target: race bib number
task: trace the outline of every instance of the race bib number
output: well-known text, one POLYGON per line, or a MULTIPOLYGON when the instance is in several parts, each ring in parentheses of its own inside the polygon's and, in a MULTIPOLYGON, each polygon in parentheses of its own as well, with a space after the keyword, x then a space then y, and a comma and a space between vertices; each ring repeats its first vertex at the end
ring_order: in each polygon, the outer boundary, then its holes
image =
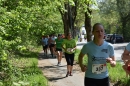
POLYGON ((104 72, 106 72, 107 68, 106 69, 106 64, 93 64, 92 67, 92 73, 99 74, 100 74, 104 72))
POLYGON ((67 48, 68 53, 69 52, 73 52, 73 49, 71 48, 67 48))

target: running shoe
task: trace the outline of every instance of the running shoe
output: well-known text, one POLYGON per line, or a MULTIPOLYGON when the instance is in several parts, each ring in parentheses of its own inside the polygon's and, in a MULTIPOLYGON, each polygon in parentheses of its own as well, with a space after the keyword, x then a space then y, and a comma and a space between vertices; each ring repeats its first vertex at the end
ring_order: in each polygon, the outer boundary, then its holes
POLYGON ((61 62, 58 62, 57 66, 60 66, 61 64, 61 62))
POLYGON ((73 76, 71 71, 69 74, 69 76, 73 76))
POLYGON ((67 78, 69 74, 69 70, 66 75, 67 78))

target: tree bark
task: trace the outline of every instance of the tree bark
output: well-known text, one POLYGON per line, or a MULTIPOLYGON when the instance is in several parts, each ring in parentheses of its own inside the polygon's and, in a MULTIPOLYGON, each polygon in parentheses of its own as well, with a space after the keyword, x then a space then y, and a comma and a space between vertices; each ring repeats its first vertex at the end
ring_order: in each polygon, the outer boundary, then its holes
MULTIPOLYGON (((61 15, 64 26, 64 35, 66 38, 68 31, 69 33, 69 19, 68 12, 63 12, 59 7, 59 11, 61 15)), ((65 9, 68 9, 68 4, 64 4, 65 9)))
POLYGON ((64 33, 66 37, 67 33, 71 32, 73 38, 75 38, 75 27, 74 29, 75 26, 74 25, 77 14, 77 1, 77 0, 73 2, 75 2, 75 6, 71 6, 69 3, 69 2, 64 4, 64 6, 67 11, 68 12, 62 12, 60 9, 59 7, 60 14, 61 12, 62 19, 64 26, 64 33))
POLYGON ((91 18, 92 17, 88 16, 92 14, 92 11, 88 8, 87 10, 89 11, 85 12, 85 27, 87 35, 87 41, 91 41, 92 39, 92 29, 91 22, 91 18))

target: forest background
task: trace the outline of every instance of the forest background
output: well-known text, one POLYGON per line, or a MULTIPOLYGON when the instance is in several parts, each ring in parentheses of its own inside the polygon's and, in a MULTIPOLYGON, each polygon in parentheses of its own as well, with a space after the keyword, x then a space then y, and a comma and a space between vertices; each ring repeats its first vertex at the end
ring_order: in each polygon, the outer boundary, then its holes
MULTIPOLYGON (((87 40, 90 41, 91 39, 92 34, 91 33, 93 24, 99 22, 103 24, 105 28, 105 32, 109 34, 110 33, 114 33, 121 34, 124 38, 125 41, 130 41, 129 36, 130 38, 130 8, 130 1, 128 0, 0 0, 0 80, 1 84, 5 83, 9 86, 14 82, 17 82, 17 80, 11 77, 17 76, 17 72, 16 63, 18 67, 19 66, 15 61, 15 65, 14 63, 14 58, 19 58, 19 55, 26 55, 26 57, 33 53, 36 46, 41 45, 41 39, 42 35, 58 34, 61 33, 66 35, 69 30, 72 34, 74 39, 79 33, 80 29, 83 25, 84 25, 87 32, 87 40)), ((24 70, 23 66, 20 66, 20 67, 24 70)))

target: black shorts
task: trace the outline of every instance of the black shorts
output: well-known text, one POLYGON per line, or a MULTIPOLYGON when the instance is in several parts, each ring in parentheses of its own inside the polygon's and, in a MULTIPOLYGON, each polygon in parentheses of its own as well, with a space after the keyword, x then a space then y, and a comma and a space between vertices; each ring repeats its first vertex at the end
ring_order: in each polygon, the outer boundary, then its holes
POLYGON ((48 47, 48 45, 46 45, 42 47, 44 48, 42 49, 47 49, 48 47))
POLYGON ((73 66, 74 60, 74 53, 71 54, 65 53, 65 57, 67 64, 68 65, 69 65, 73 66))
POLYGON ((56 48, 56 51, 61 51, 62 53, 62 49, 56 48))
POLYGON ((83 86, 110 86, 109 81, 109 77, 108 77, 101 79, 96 79, 85 77, 84 83, 85 85, 83 86))
POLYGON ((49 46, 50 48, 55 46, 55 44, 50 44, 49 46))

